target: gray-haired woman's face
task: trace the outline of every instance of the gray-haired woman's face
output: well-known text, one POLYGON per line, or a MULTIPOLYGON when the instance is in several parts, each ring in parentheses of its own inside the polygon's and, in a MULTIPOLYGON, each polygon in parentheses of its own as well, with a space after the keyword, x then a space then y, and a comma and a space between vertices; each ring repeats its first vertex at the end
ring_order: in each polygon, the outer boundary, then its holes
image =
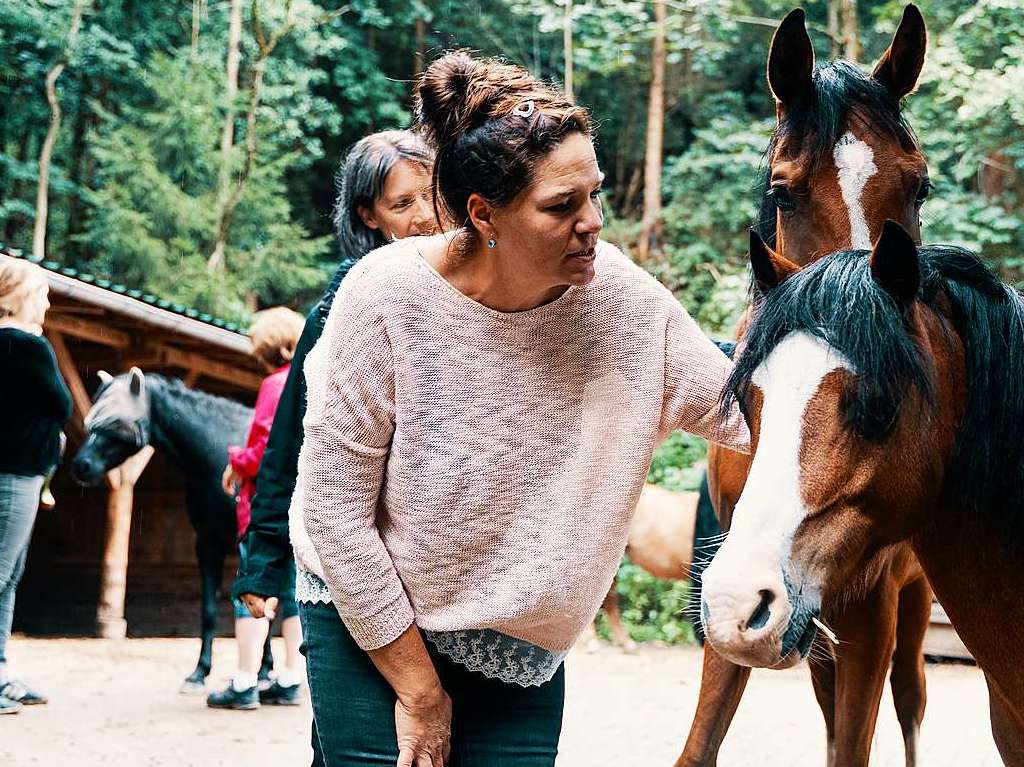
POLYGON ((379 230, 385 238, 390 241, 411 236, 435 234, 439 229, 434 213, 430 171, 421 164, 408 160, 400 160, 388 172, 383 191, 370 210, 360 205, 359 214, 368 228, 379 230))

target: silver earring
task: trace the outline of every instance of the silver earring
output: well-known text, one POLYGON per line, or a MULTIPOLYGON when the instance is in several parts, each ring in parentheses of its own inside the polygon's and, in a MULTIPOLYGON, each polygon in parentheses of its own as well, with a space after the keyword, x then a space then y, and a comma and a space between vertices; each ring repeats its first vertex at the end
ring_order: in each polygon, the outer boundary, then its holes
POLYGON ((497 243, 495 238, 493 237, 492 237, 487 240, 487 244, 488 248, 493 249, 495 248, 497 243))

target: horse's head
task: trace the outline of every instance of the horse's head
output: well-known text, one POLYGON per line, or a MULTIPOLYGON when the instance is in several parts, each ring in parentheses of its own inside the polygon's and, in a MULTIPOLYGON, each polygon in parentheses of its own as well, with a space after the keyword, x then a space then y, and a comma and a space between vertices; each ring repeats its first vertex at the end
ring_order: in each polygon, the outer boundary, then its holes
MULTIPOLYGON (((795 664, 809 651, 823 597, 829 604, 858 583, 870 560, 887 545, 905 538, 919 521, 920 510, 933 505, 955 442, 963 357, 939 314, 920 302, 921 268, 913 237, 895 223, 887 221, 873 250, 840 252, 798 270, 752 234, 751 263, 761 293, 725 399, 737 399, 749 420, 755 450, 746 484, 736 504, 728 537, 703 576, 702 616, 708 640, 727 658, 746 665, 770 667, 795 664)), ((934 281, 922 294, 935 299, 934 281)))
POLYGON ((772 40, 767 66, 768 82, 776 101, 778 124, 770 145, 759 222, 759 233, 792 261, 803 265, 838 250, 870 248, 885 219, 894 219, 920 241, 919 211, 930 190, 927 166, 916 141, 901 115, 901 100, 915 88, 924 61, 927 38, 925 23, 917 7, 909 5, 891 43, 870 75, 847 61, 834 61, 816 67, 813 49, 805 27, 803 10, 794 10, 781 23, 772 40))
POLYGON ((85 419, 86 439, 72 462, 72 473, 76 480, 87 485, 98 485, 109 470, 118 466, 150 442, 150 400, 143 372, 134 366, 129 373, 113 376, 101 370, 99 374, 102 384, 96 395, 94 404, 85 419))

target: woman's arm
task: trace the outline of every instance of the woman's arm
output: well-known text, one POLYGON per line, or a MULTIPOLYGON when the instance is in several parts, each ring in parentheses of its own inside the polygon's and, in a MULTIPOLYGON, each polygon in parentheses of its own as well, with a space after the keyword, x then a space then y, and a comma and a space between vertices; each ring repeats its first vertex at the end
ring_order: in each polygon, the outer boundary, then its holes
POLYGON ((738 452, 749 453, 750 436, 748 427, 738 407, 734 405, 723 420, 720 413, 722 393, 734 365, 703 332, 682 306, 673 298, 666 330, 665 367, 665 390, 661 429, 663 436, 676 429, 684 430, 738 452))
POLYGON ((371 299, 347 291, 332 310, 323 336, 306 360, 307 412, 303 423, 305 438, 299 459, 298 491, 301 495, 304 524, 321 563, 333 602, 356 643, 363 648, 396 692, 396 728, 400 753, 399 767, 412 766, 420 756, 439 766, 447 758, 451 708, 415 623, 412 605, 377 528, 378 503, 394 428, 394 362, 384 323, 371 299))

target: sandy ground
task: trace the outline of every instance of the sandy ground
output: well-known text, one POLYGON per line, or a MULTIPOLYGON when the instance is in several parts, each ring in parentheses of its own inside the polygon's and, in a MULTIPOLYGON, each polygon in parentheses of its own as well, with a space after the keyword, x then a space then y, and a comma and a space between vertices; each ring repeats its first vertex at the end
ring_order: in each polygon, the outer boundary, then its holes
MULTIPOLYGON (((51 704, 0 718, 0 764, 26 766, 192 767, 308 765, 309 704, 294 708, 269 707, 251 713, 207 710, 203 698, 177 694, 177 686, 194 661, 196 640, 40 640, 15 637, 9 649, 12 670, 51 696, 51 704)), ((591 653, 575 652, 568 661, 568 698, 558 767, 670 767, 681 746, 696 702, 701 657, 697 648, 648 648, 626 655, 607 647, 591 653)), ((756 672, 723 749, 719 765, 823 766, 824 731, 805 667, 782 672, 756 672)), ((986 767, 1000 764, 989 733, 985 684, 977 669, 963 666, 928 666, 929 706, 922 732, 920 764, 930 767, 948 765, 986 767)), ((873 765, 903 767, 902 743, 887 691, 876 737, 873 765)), ((217 640, 213 681, 217 685, 230 674, 235 656, 231 640, 217 640)))

